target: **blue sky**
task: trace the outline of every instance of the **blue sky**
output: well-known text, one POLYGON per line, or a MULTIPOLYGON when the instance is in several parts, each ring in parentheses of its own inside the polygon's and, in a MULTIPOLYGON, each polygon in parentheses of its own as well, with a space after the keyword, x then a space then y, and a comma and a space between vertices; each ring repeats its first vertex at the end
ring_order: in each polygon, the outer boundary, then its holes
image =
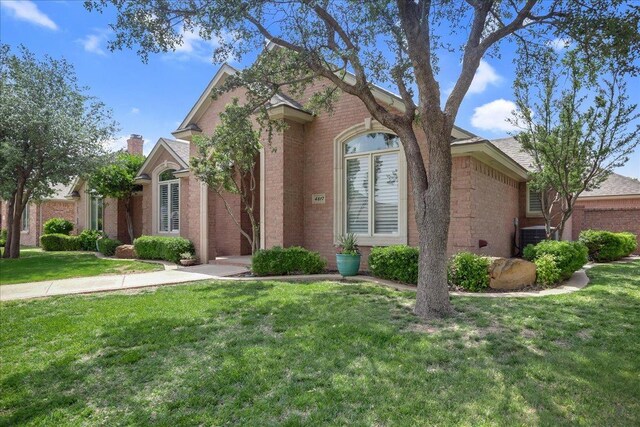
MULTIPOLYGON (((112 109, 121 129, 112 147, 121 148, 130 133, 142 134, 145 139, 145 152, 149 152, 159 137, 169 137, 191 108, 219 67, 211 62, 212 45, 189 33, 179 51, 165 54, 150 54, 148 64, 143 64, 134 51, 109 52, 105 45, 111 34, 107 25, 115 20, 115 14, 110 10, 103 14, 86 12, 81 1, 12 1, 0 0, 0 41, 14 47, 22 43, 39 56, 46 54, 56 57, 64 57, 74 65, 80 82, 90 88, 89 92, 103 101, 112 109)), ((510 114, 513 98, 511 86, 514 71, 511 48, 506 46, 501 59, 488 59, 482 62, 471 88, 459 112, 457 125, 490 139, 508 136, 509 125, 502 119, 510 114)), ((451 75, 451 81, 441 77, 441 86, 444 92, 451 87, 459 69, 457 56, 439 58, 443 76, 451 75)), ((640 149, 637 149, 628 163, 617 172, 640 179, 640 149)), ((640 103, 637 79, 629 83, 631 102, 640 103)), ((231 63, 238 68, 242 63, 231 63)))

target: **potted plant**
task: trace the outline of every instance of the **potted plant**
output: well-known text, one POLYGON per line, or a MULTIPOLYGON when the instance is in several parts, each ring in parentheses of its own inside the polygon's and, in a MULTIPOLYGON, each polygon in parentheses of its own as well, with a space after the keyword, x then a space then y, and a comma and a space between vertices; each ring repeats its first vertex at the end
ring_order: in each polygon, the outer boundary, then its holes
POLYGON ((192 266, 196 264, 196 259, 195 255, 190 252, 185 252, 180 254, 180 264, 183 266, 192 266))
POLYGON ((357 241, 357 236, 352 233, 347 233, 349 234, 338 236, 338 251, 336 255, 336 260, 339 273, 344 277, 357 275, 360 267, 361 256, 357 241))

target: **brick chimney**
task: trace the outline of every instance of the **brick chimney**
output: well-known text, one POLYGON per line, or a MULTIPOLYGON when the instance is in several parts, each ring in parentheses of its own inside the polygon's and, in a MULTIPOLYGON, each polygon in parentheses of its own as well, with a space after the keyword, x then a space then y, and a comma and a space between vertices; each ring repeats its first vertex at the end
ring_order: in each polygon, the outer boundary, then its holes
POLYGON ((131 134, 129 139, 127 141, 127 149, 128 153, 132 154, 143 155, 143 147, 144 141, 142 135, 135 134, 131 134))

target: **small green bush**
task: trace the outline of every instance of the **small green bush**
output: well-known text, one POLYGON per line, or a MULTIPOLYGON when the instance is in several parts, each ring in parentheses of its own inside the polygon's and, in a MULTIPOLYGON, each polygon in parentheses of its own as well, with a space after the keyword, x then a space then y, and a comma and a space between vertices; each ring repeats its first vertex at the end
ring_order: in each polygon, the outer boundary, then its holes
POLYGON ((0 229, 0 247, 4 247, 6 243, 7 235, 7 230, 5 229, 0 229))
POLYGON ((418 278, 418 264, 419 252, 418 248, 405 245, 394 245, 385 247, 372 247, 368 260, 369 268, 372 275, 380 278, 397 281, 410 284, 417 284, 418 278))
POLYGON ((288 248, 274 247, 270 249, 256 251, 252 258, 252 270, 255 275, 261 276, 297 274, 317 274, 323 272, 326 267, 326 261, 316 252, 309 251, 301 247, 290 247, 288 248))
POLYGON ((60 234, 69 235, 74 227, 73 223, 63 218, 51 218, 44 223, 44 234, 60 234))
POLYGON ((450 259, 448 267, 448 279, 450 284, 461 287, 467 291, 476 292, 486 289, 489 285, 490 278, 489 273, 490 259, 468 252, 459 252, 450 259))
POLYGON ((119 240, 111 239, 106 237, 97 240, 97 246, 99 252, 106 256, 114 256, 116 248, 122 244, 119 240))
POLYGON ((544 240, 535 245, 527 245, 523 252, 524 258, 535 263, 536 259, 545 254, 553 255, 557 266, 561 272, 561 279, 568 279, 573 273, 581 268, 588 260, 588 251, 585 245, 580 242, 559 241, 551 240, 544 240))
POLYGON ((150 236, 142 236, 134 240, 134 249, 139 259, 151 259, 164 260, 176 263, 179 263, 181 253, 188 252, 194 253, 195 251, 193 244, 190 240, 180 237, 150 236))
POLYGON ((89 251, 97 251, 97 246, 96 244, 98 239, 99 239, 105 236, 101 231, 95 230, 85 229, 77 236, 80 240, 82 250, 89 251))
POLYGON ((588 249, 588 254, 590 259, 597 262, 607 262, 617 260, 633 253, 637 248, 637 241, 636 236, 632 233, 627 232, 617 233, 601 230, 583 230, 580 234, 579 239, 588 249))
POLYGON ((556 257, 553 255, 546 253, 537 258, 534 262, 536 266, 536 282, 540 285, 547 287, 557 284, 561 279, 561 272, 559 266, 558 268, 556 257))
POLYGON ((70 236, 63 234, 45 234, 40 237, 40 243, 43 250, 48 251, 77 251, 82 249, 80 240, 78 236, 70 236))

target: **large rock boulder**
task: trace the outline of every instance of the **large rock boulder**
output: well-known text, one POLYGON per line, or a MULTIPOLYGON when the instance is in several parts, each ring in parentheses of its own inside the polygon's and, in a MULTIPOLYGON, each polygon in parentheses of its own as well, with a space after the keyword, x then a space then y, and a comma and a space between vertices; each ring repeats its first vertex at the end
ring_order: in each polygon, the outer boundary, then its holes
POLYGON ((534 263, 522 259, 514 258, 497 258, 491 258, 491 263, 489 268, 490 278, 489 288, 503 290, 514 290, 523 288, 534 284, 536 279, 536 267, 534 263))
POLYGON ((121 245, 116 248, 115 253, 115 258, 129 259, 133 259, 137 258, 137 256, 133 245, 121 245))

